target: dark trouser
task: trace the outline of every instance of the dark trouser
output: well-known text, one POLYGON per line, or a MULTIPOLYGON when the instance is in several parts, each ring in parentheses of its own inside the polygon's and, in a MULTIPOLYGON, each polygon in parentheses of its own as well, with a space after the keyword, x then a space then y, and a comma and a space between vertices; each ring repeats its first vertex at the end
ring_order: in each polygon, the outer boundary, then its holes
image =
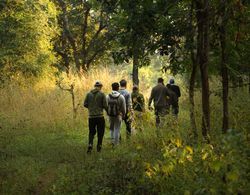
POLYGON ((155 109, 156 123, 157 128, 158 127, 160 123, 160 118, 165 116, 166 114, 167 116, 168 111, 167 107, 156 107, 155 109))
POLYGON ((177 106, 174 107, 173 105, 172 110, 172 114, 178 116, 179 111, 179 107, 177 106))
POLYGON ((97 118, 89 118, 89 148, 91 148, 93 147, 93 143, 94 137, 96 133, 97 130, 98 143, 97 144, 97 151, 99 151, 101 150, 102 142, 105 130, 105 122, 104 117, 99 117, 97 118))
POLYGON ((172 105, 172 114, 176 116, 177 118, 179 111, 179 106, 177 103, 176 105, 172 105))
POLYGON ((127 136, 128 138, 131 134, 131 124, 130 115, 129 117, 130 113, 126 113, 124 119, 123 119, 125 123, 126 127, 127 136))

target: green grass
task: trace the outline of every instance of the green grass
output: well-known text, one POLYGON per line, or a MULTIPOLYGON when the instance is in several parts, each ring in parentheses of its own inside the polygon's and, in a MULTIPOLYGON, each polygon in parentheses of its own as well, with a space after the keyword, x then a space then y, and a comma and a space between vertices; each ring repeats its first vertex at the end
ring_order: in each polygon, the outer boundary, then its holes
MULTIPOLYGON (((23 91, 12 90, 0 99, 1 106, 0 113, 0 194, 246 194, 250 194, 249 181, 249 138, 249 109, 250 101, 247 93, 243 91, 237 96, 230 97, 230 125, 232 130, 226 135, 221 134, 221 105, 220 98, 216 96, 211 96, 211 122, 212 126, 210 134, 211 144, 206 144, 203 140, 199 129, 199 139, 196 144, 190 135, 192 131, 189 123, 188 100, 184 92, 181 101, 178 123, 171 117, 166 117, 166 122, 162 130, 160 138, 156 136, 153 113, 147 113, 143 120, 144 131, 133 135, 130 140, 126 140, 124 124, 122 128, 122 143, 114 149, 111 147, 107 119, 102 153, 97 153, 95 149, 91 155, 86 154, 88 140, 87 115, 86 110, 80 109, 77 118, 73 123, 69 97, 59 90, 37 92, 30 90, 23 91)), ((200 97, 197 92, 196 98, 198 126, 200 130, 200 97)))

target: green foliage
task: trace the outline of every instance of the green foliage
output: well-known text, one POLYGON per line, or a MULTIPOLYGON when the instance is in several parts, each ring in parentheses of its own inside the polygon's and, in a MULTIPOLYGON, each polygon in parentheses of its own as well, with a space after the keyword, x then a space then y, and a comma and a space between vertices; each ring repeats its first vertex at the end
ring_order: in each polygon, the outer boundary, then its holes
POLYGON ((53 3, 48 0, 42 0, 38 1, 7 1, 2 4, 2 8, 0 16, 0 66, 2 74, 12 75, 16 73, 22 73, 26 75, 38 75, 49 65, 55 61, 55 59, 51 51, 51 40, 55 34, 56 30, 56 14, 53 3))

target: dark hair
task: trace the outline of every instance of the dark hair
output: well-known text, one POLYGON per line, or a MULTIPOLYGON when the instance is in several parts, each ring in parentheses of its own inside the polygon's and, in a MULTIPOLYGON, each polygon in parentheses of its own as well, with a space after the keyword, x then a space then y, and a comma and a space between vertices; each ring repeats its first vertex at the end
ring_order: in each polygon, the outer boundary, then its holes
POLYGON ((126 87, 127 85, 127 81, 124 79, 123 78, 120 82, 120 86, 122 87, 126 87))
POLYGON ((163 83, 164 81, 164 79, 162 78, 158 78, 158 83, 163 83))
POLYGON ((167 84, 166 86, 169 90, 171 88, 171 84, 167 84))
POLYGON ((132 89, 134 91, 140 90, 139 89, 137 85, 136 85, 134 85, 132 89))
POLYGON ((113 92, 114 91, 118 91, 119 89, 119 83, 115 82, 111 84, 113 85, 111 85, 112 87, 113 92))

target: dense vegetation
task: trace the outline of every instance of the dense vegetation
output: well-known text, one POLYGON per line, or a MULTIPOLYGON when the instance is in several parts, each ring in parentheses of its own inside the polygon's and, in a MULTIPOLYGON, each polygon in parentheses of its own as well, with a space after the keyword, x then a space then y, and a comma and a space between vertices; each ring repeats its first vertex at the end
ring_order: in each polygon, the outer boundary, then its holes
POLYGON ((0 162, 0 194, 246 194, 250 194, 249 169, 250 83, 249 52, 250 46, 249 35, 249 2, 242 0, 143 0, 139 1, 119 0, 10 0, 1 0, 0 5, 0 162), (103 150, 100 154, 95 152, 90 155, 86 154, 88 134, 87 111, 82 106, 83 99, 96 80, 101 80, 104 84, 103 90, 106 94, 110 92, 111 83, 126 78, 128 82, 130 91, 133 84, 138 84, 147 101, 150 91, 160 76, 167 80, 174 76, 181 88, 182 96, 180 100, 180 114, 177 120, 170 115, 166 116, 160 137, 156 136, 154 112, 147 110, 140 121, 134 121, 135 128, 141 127, 143 131, 134 133, 129 141, 125 139, 125 130, 122 126, 122 143, 114 150, 110 144, 107 119, 103 150))

